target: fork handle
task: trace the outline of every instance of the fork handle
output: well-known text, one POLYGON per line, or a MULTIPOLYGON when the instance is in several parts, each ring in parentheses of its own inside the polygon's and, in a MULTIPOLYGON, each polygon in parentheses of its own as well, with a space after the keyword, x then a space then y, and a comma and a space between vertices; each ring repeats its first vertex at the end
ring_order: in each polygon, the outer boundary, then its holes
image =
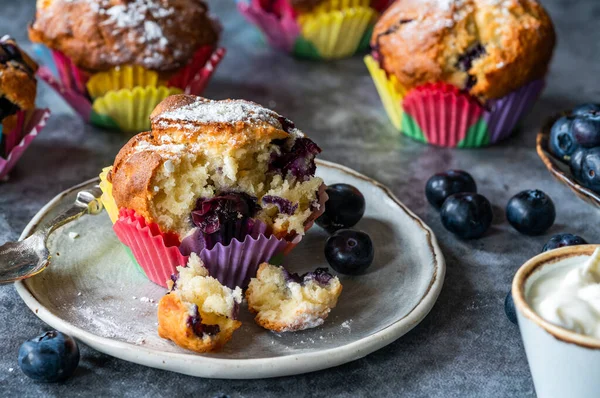
POLYGON ((78 192, 77 197, 71 208, 70 208, 53 219, 44 230, 44 235, 47 237, 57 229, 66 224, 77 219, 86 214, 95 215, 100 213, 103 208, 102 202, 100 200, 102 193, 98 185, 97 185, 90 189, 78 192))

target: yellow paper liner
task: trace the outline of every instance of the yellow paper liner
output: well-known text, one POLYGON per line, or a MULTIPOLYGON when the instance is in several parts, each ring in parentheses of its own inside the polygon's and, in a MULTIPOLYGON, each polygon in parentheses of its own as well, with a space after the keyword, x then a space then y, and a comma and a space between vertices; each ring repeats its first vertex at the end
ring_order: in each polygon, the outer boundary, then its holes
POLYGON ((153 110, 162 100, 168 96, 183 93, 179 88, 155 87, 147 86, 108 92, 105 96, 96 99, 93 104, 93 110, 98 114, 108 116, 117 123, 121 130, 127 132, 137 132, 149 130, 150 126, 149 116, 153 110))
POLYGON ((111 220, 114 225, 117 220, 119 215, 118 209, 112 194, 112 184, 107 179, 108 173, 112 170, 112 166, 103 168, 99 176, 100 180, 100 189, 102 190, 101 201, 111 220))
POLYGON ((330 0, 315 8, 309 13, 299 15, 297 21, 301 28, 303 38, 307 40, 313 44, 322 58, 341 58, 353 55, 356 51, 363 37, 378 15, 377 11, 370 7, 370 0, 330 0))
POLYGON ((157 87, 166 84, 160 81, 158 73, 154 71, 148 70, 140 66, 132 66, 126 65, 113 68, 111 70, 94 74, 88 81, 86 85, 89 94, 93 99, 101 97, 112 91, 117 91, 123 89, 132 89, 136 87, 147 87, 145 86, 157 87))
POLYGON ((407 91, 398 81, 396 77, 397 76, 389 75, 380 67, 378 62, 370 55, 364 56, 364 61, 371 75, 386 111, 393 125, 400 131, 403 113, 402 102, 407 91))

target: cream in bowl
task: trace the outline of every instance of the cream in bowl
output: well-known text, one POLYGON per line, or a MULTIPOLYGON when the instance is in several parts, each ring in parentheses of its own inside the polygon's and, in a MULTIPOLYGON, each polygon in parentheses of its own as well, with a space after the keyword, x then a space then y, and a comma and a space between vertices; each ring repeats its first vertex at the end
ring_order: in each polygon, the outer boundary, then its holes
POLYGON ((526 300, 536 313, 547 321, 577 333, 600 339, 600 249, 596 249, 591 257, 585 259, 580 256, 566 258, 540 274, 532 283, 527 295, 526 300))
POLYGON ((598 245, 585 245, 562 248, 543 253, 529 260, 518 271, 513 281, 512 292, 516 307, 519 326, 537 395, 541 398, 554 397, 600 397, 600 379, 598 371, 600 367, 600 250, 598 245))

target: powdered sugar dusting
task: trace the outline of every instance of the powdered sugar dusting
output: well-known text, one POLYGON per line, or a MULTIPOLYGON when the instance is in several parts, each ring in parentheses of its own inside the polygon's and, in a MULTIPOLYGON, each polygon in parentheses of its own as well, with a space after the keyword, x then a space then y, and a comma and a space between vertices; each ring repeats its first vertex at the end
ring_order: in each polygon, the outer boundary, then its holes
POLYGON ((156 118, 159 126, 164 128, 171 127, 175 124, 183 127, 190 124, 205 123, 223 123, 234 124, 239 122, 254 123, 267 123, 272 125, 277 128, 283 128, 280 119, 283 117, 273 111, 251 102, 241 100, 215 101, 209 100, 202 98, 198 98, 195 102, 161 114, 156 118))

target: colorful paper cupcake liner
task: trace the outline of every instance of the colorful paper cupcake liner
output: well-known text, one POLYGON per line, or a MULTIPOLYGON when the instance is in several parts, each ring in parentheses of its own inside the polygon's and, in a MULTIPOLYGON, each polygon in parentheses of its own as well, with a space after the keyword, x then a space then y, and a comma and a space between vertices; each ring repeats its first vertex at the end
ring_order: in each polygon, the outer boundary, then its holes
POLYGON ((413 139, 434 145, 446 147, 469 148, 481 147, 496 143, 508 137, 513 131, 518 121, 532 106, 539 96, 544 86, 544 80, 534 80, 502 98, 488 101, 485 105, 481 105, 478 100, 452 85, 440 82, 422 85, 407 92, 393 76, 388 76, 372 56, 366 56, 365 60, 383 104, 393 125, 403 133, 413 139))
MULTIPOLYGON (((149 117, 153 110, 162 100, 171 95, 179 94, 183 91, 177 88, 159 87, 146 86, 148 87, 136 87, 132 89, 122 89, 118 91, 111 91, 94 101, 92 107, 94 114, 105 116, 116 123, 121 131, 134 133, 137 132, 150 130, 150 121, 149 117)), ((96 121, 100 123, 104 125, 102 121, 96 121)))
POLYGON ((133 210, 125 209, 121 209, 119 213, 119 217, 113 228, 120 241, 130 249, 137 262, 150 281, 167 288, 167 280, 170 280, 171 275, 176 273, 176 266, 187 266, 187 257, 182 255, 179 250, 179 239, 176 235, 167 233, 162 233, 157 224, 153 223, 147 224, 144 218, 136 214, 133 210))
POLYGON ((260 29, 271 46, 278 49, 301 57, 313 59, 337 59, 347 57, 367 49, 373 25, 378 15, 378 11, 370 5, 370 0, 330 0, 316 7, 309 13, 297 14, 286 0, 281 0, 278 5, 279 15, 264 9, 259 0, 238 0, 238 9, 248 21, 254 24, 260 29))
MULTIPOLYGON (((301 240, 303 236, 297 236, 290 240, 279 238, 269 233, 266 224, 256 220, 251 231, 242 241, 233 238, 229 244, 216 243, 211 249, 204 248, 199 240, 189 236, 180 241, 176 235, 162 233, 157 224, 147 224, 143 217, 128 209, 121 209, 117 220, 113 227, 120 241, 130 249, 136 261, 150 280, 162 286, 166 286, 167 276, 176 273, 176 266, 187 264, 187 258, 193 252, 199 255, 212 276, 216 278, 223 284, 231 288, 238 286, 246 288, 251 278, 255 276, 259 265, 264 262, 273 260, 280 263, 282 257, 288 254, 301 240)), ((305 224, 305 232, 311 227, 316 219, 324 212, 327 199, 326 187, 324 183, 319 189, 318 202, 314 212, 305 224)), ((105 179, 109 168, 105 168, 101 176, 103 196, 101 201, 114 204, 111 184, 105 179)))
MULTIPOLYGON (((52 62, 51 66, 42 66, 38 71, 38 75, 60 94, 65 100, 85 121, 105 128, 118 129, 125 132, 134 133, 148 129, 150 124, 148 120, 150 113, 158 103, 168 95, 184 92, 190 94, 199 95, 204 89, 225 53, 225 49, 206 46, 197 51, 189 64, 173 75, 162 78, 158 73, 138 67, 126 66, 115 68, 109 71, 91 75, 77 68, 68 57, 57 51, 50 51, 52 62)), ((40 59, 48 61, 48 48, 37 46, 36 51, 40 59)))
POLYGON ((19 111, 16 116, 16 125, 13 130, 6 134, 0 130, 0 137, 1 141, 0 146, 2 150, 0 153, 0 180, 5 179, 34 139, 42 130, 45 126, 50 114, 49 109, 36 109, 31 111, 19 111))

